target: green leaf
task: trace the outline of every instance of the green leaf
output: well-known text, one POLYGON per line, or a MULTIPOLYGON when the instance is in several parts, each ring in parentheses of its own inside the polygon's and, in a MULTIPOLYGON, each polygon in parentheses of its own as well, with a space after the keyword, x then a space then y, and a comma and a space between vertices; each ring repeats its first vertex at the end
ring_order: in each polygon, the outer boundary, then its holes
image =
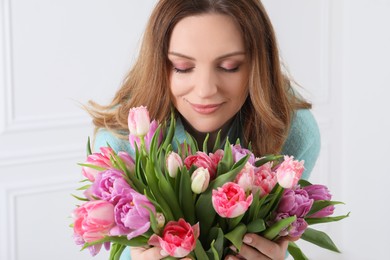
POLYGON ((135 237, 130 240, 128 240, 126 236, 108 236, 104 238, 93 242, 85 243, 82 248, 81 250, 83 250, 88 247, 90 246, 99 244, 107 242, 111 242, 126 246, 136 247, 140 247, 148 245, 148 238, 147 238, 143 236, 139 236, 135 237))
POLYGON ((214 247, 215 241, 214 239, 211 244, 211 248, 210 247, 209 253, 210 251, 211 250, 212 255, 214 259, 214 260, 218 260, 220 259, 217 249, 214 247))
POLYGON ((196 220, 195 217, 195 208, 193 199, 192 194, 191 186, 191 182, 189 174, 186 168, 184 166, 182 170, 180 173, 179 199, 179 202, 186 220, 187 221, 192 225, 194 225, 196 220))
POLYGON ((205 235, 206 237, 207 233, 211 228, 215 218, 216 214, 216 213, 212 205, 212 199, 211 201, 212 192, 212 191, 210 188, 200 195, 196 203, 195 207, 196 215, 200 224, 202 228, 200 231, 201 235, 201 240, 205 235))
POLYGON ((203 151, 204 153, 208 153, 207 143, 208 143, 209 138, 209 134, 207 134, 204 140, 203 145, 203 151))
POLYGON ((258 233, 264 231, 266 228, 265 223, 263 219, 255 219, 247 225, 247 229, 249 233, 258 233))
POLYGON ((308 260, 308 259, 301 250, 294 242, 290 241, 288 247, 288 251, 294 259, 295 260, 308 260))
POLYGON ((94 169, 100 171, 104 171, 108 169, 101 167, 100 167, 92 164, 78 163, 78 165, 94 169))
POLYGON ((71 196, 81 201, 89 201, 89 200, 85 198, 79 197, 73 194, 71 194, 71 196))
POLYGON ((284 189, 277 183, 271 192, 267 195, 265 199, 270 200, 266 203, 264 203, 264 205, 259 212, 258 217, 263 219, 271 213, 277 206, 283 193, 284 189))
POLYGON ((338 249, 329 236, 325 233, 311 228, 307 228, 303 234, 302 233, 301 239, 305 240, 316 245, 329 250, 340 253, 339 249, 338 249))
POLYGON ((332 217, 314 218, 305 218, 305 220, 308 224, 309 225, 318 224, 322 223, 335 222, 343 219, 349 217, 350 212, 346 215, 336 216, 332 217))
POLYGON ((166 178, 160 178, 159 183, 158 181, 159 187, 159 191, 162 196, 164 196, 165 201, 169 202, 169 205, 173 214, 174 218, 177 220, 184 217, 183 213, 179 205, 179 202, 174 191, 174 190, 166 178))
POLYGON ((217 171, 217 176, 219 176, 223 174, 231 169, 234 163, 233 158, 231 146, 228 139, 227 139, 225 143, 224 149, 224 153, 223 157, 219 163, 218 162, 217 171))
POLYGON ((87 157, 88 156, 92 154, 91 144, 90 141, 90 137, 88 137, 86 148, 87 157))
POLYGON ((85 185, 77 189, 78 190, 87 190, 90 186, 91 188, 91 184, 87 184, 89 185, 85 185))
POLYGON ((122 253, 126 247, 126 246, 115 243, 114 242, 111 246, 110 254, 109 259, 112 260, 119 260, 122 253))
POLYGON ((240 223, 240 224, 236 226, 236 228, 229 232, 230 233, 225 234, 225 238, 229 240, 238 250, 240 250, 243 242, 243 238, 244 236, 247 232, 247 228, 244 223, 240 223))
POLYGON ((220 149, 221 143, 220 145, 221 135, 221 130, 219 130, 217 135, 216 138, 213 149, 212 153, 213 151, 213 153, 219 149, 220 149))
POLYGON ((241 221, 245 214, 242 214, 234 218, 229 218, 227 219, 228 223, 228 227, 230 231, 231 230, 235 228, 241 221))
POLYGON ((208 250, 209 254, 212 253, 214 257, 217 255, 220 257, 215 259, 221 259, 219 258, 223 255, 224 245, 224 236, 223 232, 221 228, 214 227, 210 230, 209 234, 208 241, 210 244, 212 249, 208 250))
POLYGON ((253 200, 249 208, 248 215, 248 219, 247 217, 248 222, 250 222, 256 219, 255 216, 256 211, 257 211, 260 204, 260 198, 259 196, 260 190, 257 190, 253 197, 253 200))
POLYGON ((214 189, 218 187, 220 187, 224 184, 230 181, 233 181, 238 173, 241 171, 250 156, 247 155, 234 164, 231 170, 225 173, 218 175, 218 177, 210 183, 208 190, 209 189, 214 189))
POLYGON ((205 250, 204 249, 199 239, 196 242, 195 253, 196 259, 208 259, 208 257, 205 250))
POLYGON ((287 218, 286 218, 279 221, 275 223, 264 231, 262 235, 266 238, 270 240, 273 240, 279 236, 280 231, 286 228, 292 223, 296 220, 296 216, 292 216, 287 218))
POLYGON ((322 200, 317 200, 316 202, 315 200, 309 212, 306 216, 308 217, 313 214, 317 212, 326 207, 331 205, 344 204, 343 202, 334 201, 322 200))
POLYGON ((196 154, 197 151, 199 151, 198 147, 197 142, 194 137, 187 132, 184 134, 186 134, 186 138, 188 142, 188 146, 189 145, 191 150, 191 154, 196 154))
POLYGON ((176 126, 176 122, 175 117, 173 109, 171 112, 170 123, 169 128, 165 136, 164 141, 162 145, 162 147, 166 147, 171 144, 174 136, 176 126))
POLYGON ((303 179, 301 179, 298 181, 298 185, 299 184, 301 188, 304 187, 313 185, 308 181, 303 179))
POLYGON ((158 230, 158 225, 155 214, 154 213, 151 208, 150 208, 146 206, 143 207, 145 208, 149 211, 150 219, 150 225, 152 229, 155 234, 159 234, 160 232, 159 228, 158 230))
POLYGON ((265 164, 266 163, 272 161, 279 161, 282 157, 283 159, 283 155, 276 155, 270 154, 272 155, 267 155, 263 157, 255 162, 255 166, 258 167, 265 164))

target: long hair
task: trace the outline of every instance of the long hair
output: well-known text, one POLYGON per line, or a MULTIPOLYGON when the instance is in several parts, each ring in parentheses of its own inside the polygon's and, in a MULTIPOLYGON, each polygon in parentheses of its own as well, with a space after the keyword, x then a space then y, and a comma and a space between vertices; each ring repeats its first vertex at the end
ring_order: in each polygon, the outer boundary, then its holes
POLYGON ((258 0, 160 0, 155 7, 151 15, 144 34, 140 52, 136 61, 110 104, 103 106, 90 100, 86 109, 93 117, 93 122, 97 129, 104 127, 126 140, 128 111, 132 107, 143 105, 148 107, 151 117, 160 121, 167 120, 170 114, 172 102, 169 85, 169 75, 171 68, 168 58, 169 41, 173 29, 178 22, 185 17, 211 13, 228 15, 238 24, 244 39, 245 47, 250 61, 249 90, 249 95, 240 112, 245 119, 243 127, 244 146, 251 142, 254 153, 259 154, 279 153, 288 134, 293 113, 298 108, 311 108, 310 104, 296 96, 291 88, 291 82, 282 72, 276 37, 270 20, 262 3, 258 0))

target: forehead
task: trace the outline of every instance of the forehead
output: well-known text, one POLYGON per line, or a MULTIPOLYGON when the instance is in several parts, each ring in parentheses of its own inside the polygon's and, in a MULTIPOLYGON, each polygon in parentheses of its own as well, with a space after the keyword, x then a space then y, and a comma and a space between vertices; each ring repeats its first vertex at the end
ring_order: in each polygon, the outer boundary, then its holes
POLYGON ((209 56, 222 55, 229 52, 236 51, 244 51, 245 49, 242 34, 239 27, 233 19, 227 15, 217 14, 203 14, 201 15, 191 16, 184 18, 177 23, 172 32, 169 44, 169 51, 179 52, 190 56, 193 55, 209 56))

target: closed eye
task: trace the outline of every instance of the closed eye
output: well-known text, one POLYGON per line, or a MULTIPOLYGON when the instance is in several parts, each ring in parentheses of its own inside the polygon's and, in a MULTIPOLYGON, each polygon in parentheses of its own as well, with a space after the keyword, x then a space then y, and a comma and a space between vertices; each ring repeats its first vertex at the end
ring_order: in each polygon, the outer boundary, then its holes
POLYGON ((192 71, 193 69, 194 68, 181 69, 174 67, 173 66, 173 70, 177 73, 188 73, 192 71))
POLYGON ((238 66, 234 68, 229 68, 229 69, 222 67, 220 67, 218 68, 224 72, 233 73, 233 72, 237 72, 239 70, 239 66, 238 66))

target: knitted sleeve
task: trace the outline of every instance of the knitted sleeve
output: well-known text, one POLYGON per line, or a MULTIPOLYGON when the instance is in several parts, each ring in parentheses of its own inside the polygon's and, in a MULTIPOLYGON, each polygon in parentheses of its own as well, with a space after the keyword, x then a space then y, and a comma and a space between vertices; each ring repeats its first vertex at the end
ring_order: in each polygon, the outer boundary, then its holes
POLYGON ((288 137, 284 145, 282 150, 282 154, 291 155, 297 160, 304 160, 305 170, 302 176, 303 179, 308 179, 314 167, 316 162, 319 155, 321 144, 319 128, 316 121, 311 112, 307 109, 301 109, 296 112, 290 129, 288 137))

